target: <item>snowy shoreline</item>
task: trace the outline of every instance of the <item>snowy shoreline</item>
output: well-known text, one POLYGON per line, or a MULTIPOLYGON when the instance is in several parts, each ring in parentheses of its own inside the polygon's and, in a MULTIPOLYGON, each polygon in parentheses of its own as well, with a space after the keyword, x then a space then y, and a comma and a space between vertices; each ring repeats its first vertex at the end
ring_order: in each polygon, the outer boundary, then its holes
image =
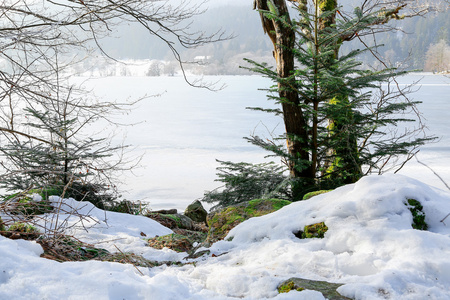
MULTIPOLYGON (((277 285, 286 278, 297 277, 345 284, 337 290, 343 295, 355 299, 450 299, 450 272, 450 222, 440 222, 450 211, 450 193, 429 186, 414 179, 399 175, 366 176, 355 184, 348 185, 304 201, 296 202, 268 215, 251 219, 235 227, 228 235, 233 241, 221 241, 212 245, 210 255, 196 259, 194 264, 148 268, 139 268, 142 275, 131 265, 97 261, 59 263, 39 257, 43 249, 34 242, 6 239, 0 235, 0 299, 267 299, 325 299, 319 292, 308 290, 278 294, 277 285), (416 230, 411 228, 412 216, 404 201, 411 198, 421 201, 429 231, 416 230), (329 229, 323 239, 300 240, 292 233, 306 225, 324 221, 329 229)), ((169 249, 157 250, 147 247, 139 232, 144 231, 148 237, 170 231, 154 221, 141 217, 107 212, 108 226, 101 222, 87 230, 72 227, 70 233, 80 239, 93 243, 100 241, 105 248, 117 247, 122 251, 133 251, 149 259, 164 260, 181 260, 187 253, 177 253, 169 249), (114 241, 109 246, 106 240, 114 241)), ((85 207, 99 221, 106 213, 95 208, 85 207)))

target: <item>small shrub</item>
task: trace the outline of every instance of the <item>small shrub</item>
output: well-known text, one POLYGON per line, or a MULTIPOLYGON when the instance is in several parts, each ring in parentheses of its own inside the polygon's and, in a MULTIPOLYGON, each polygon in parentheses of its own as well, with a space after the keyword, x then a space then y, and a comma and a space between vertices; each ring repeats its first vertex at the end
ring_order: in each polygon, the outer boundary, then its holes
POLYGON ((413 221, 412 226, 414 229, 423 230, 427 230, 428 226, 425 221, 425 214, 423 211, 423 207, 420 202, 414 199, 407 199, 407 203, 405 203, 405 204, 411 212, 413 217, 413 221))

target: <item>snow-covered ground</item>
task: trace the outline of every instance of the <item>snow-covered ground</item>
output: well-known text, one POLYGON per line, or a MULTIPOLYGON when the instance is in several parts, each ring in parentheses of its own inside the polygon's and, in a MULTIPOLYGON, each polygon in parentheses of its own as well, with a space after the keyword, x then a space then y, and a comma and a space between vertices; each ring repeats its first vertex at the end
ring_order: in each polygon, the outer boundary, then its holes
MULTIPOLYGON (((0 236, 0 299, 231 299, 325 299, 320 292, 308 290, 277 294, 277 285, 290 276, 345 284, 337 290, 345 296, 357 299, 450 299, 450 217, 441 222, 450 211, 450 193, 429 186, 414 179, 400 175, 387 174, 362 178, 359 182, 339 188, 331 192, 289 205, 272 214, 248 220, 235 228, 229 234, 233 241, 220 241, 212 246, 210 255, 183 266, 165 266, 150 268, 139 268, 140 272, 132 265, 97 261, 60 263, 38 257, 44 250, 35 242, 8 239, 0 236), (429 231, 411 229, 412 217, 405 201, 412 198, 423 204, 429 231), (323 221, 329 228, 323 239, 299 239, 293 234, 305 226, 323 221)), ((167 249, 157 250, 147 247, 140 233, 144 232, 148 237, 170 233, 170 230, 147 218, 101 211, 88 204, 67 200, 70 207, 79 207, 80 212, 90 214, 92 218, 81 223, 72 215, 61 215, 58 220, 66 220, 69 234, 112 251, 132 251, 154 260, 182 260, 186 253, 179 254, 167 249)))

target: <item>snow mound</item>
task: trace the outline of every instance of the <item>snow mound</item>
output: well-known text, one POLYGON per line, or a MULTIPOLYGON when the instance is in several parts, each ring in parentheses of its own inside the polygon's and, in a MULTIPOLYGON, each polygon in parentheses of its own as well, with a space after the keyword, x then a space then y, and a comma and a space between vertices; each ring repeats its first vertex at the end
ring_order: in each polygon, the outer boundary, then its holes
POLYGON ((217 251, 241 252, 242 257, 252 257, 252 264, 269 267, 276 271, 276 275, 286 279, 294 276, 318 280, 323 280, 346 284, 338 290, 345 296, 360 299, 433 299, 450 299, 450 293, 447 288, 450 284, 450 217, 446 220, 448 224, 440 221, 450 212, 450 194, 433 188, 413 179, 400 175, 366 176, 355 184, 345 186, 306 201, 296 202, 268 215, 251 219, 235 227, 229 234, 227 238, 233 241, 217 243, 214 247, 217 251), (428 232, 412 229, 412 214, 405 204, 408 199, 416 199, 422 204, 428 226, 428 232), (306 226, 324 221, 329 228, 323 239, 298 239, 294 234, 306 226))

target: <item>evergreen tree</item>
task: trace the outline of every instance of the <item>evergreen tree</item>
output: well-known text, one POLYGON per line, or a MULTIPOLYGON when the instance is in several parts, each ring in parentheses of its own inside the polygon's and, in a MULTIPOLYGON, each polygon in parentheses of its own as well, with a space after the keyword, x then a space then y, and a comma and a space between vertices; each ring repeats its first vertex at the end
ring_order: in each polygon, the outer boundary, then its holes
POLYGON ((273 198, 289 200, 292 199, 290 187, 290 179, 284 174, 285 168, 272 162, 259 164, 242 163, 235 163, 227 161, 217 161, 222 165, 218 167, 217 180, 225 184, 224 186, 215 190, 206 193, 202 201, 215 204, 212 208, 224 207, 255 199, 268 198, 273 198))
POLYGON ((0 156, 5 158, 2 167, 8 172, 0 178, 0 187, 12 192, 39 189, 49 192, 53 195, 58 195, 91 202, 101 208, 112 205, 118 195, 116 188, 117 181, 112 173, 130 168, 121 158, 121 154, 127 146, 111 146, 110 139, 102 137, 96 138, 90 128, 92 124, 118 110, 120 106, 109 103, 103 103, 96 101, 81 91, 75 92, 73 88, 65 90, 59 85, 46 85, 47 90, 39 100, 24 107, 24 120, 17 129, 21 130, 26 129, 31 137, 26 137, 22 135, 9 139, 0 145, 0 156), (59 89, 50 90, 55 87, 59 89))
POLYGON ((267 1, 267 10, 262 11, 266 30, 276 30, 270 36, 275 42, 277 69, 268 68, 267 64, 248 60, 253 66, 250 70, 271 79, 275 84, 269 91, 269 98, 280 104, 281 109, 271 109, 266 112, 282 115, 286 126, 286 134, 279 139, 287 140, 287 148, 284 144, 279 145, 254 137, 248 138, 252 143, 272 152, 274 156, 282 157, 290 170, 292 199, 300 201, 305 193, 320 189, 329 189, 348 183, 354 182, 367 173, 376 172, 380 173, 399 156, 404 155, 408 159, 417 147, 432 139, 425 137, 414 137, 414 130, 398 134, 393 129, 405 122, 411 122, 415 119, 404 116, 408 111, 415 108, 416 102, 412 102, 404 97, 405 91, 387 92, 381 87, 381 83, 390 84, 396 76, 406 74, 395 69, 385 68, 381 71, 365 70, 357 59, 361 53, 374 51, 373 48, 351 50, 348 54, 338 56, 341 43, 360 33, 369 31, 372 26, 386 21, 390 17, 396 17, 396 10, 384 10, 365 14, 357 7, 352 17, 335 18, 338 11, 335 1, 314 1, 310 10, 306 8, 307 1, 302 1, 297 7, 299 18, 291 20, 280 1, 267 1), (291 54, 295 62, 293 69, 289 71, 291 54))

